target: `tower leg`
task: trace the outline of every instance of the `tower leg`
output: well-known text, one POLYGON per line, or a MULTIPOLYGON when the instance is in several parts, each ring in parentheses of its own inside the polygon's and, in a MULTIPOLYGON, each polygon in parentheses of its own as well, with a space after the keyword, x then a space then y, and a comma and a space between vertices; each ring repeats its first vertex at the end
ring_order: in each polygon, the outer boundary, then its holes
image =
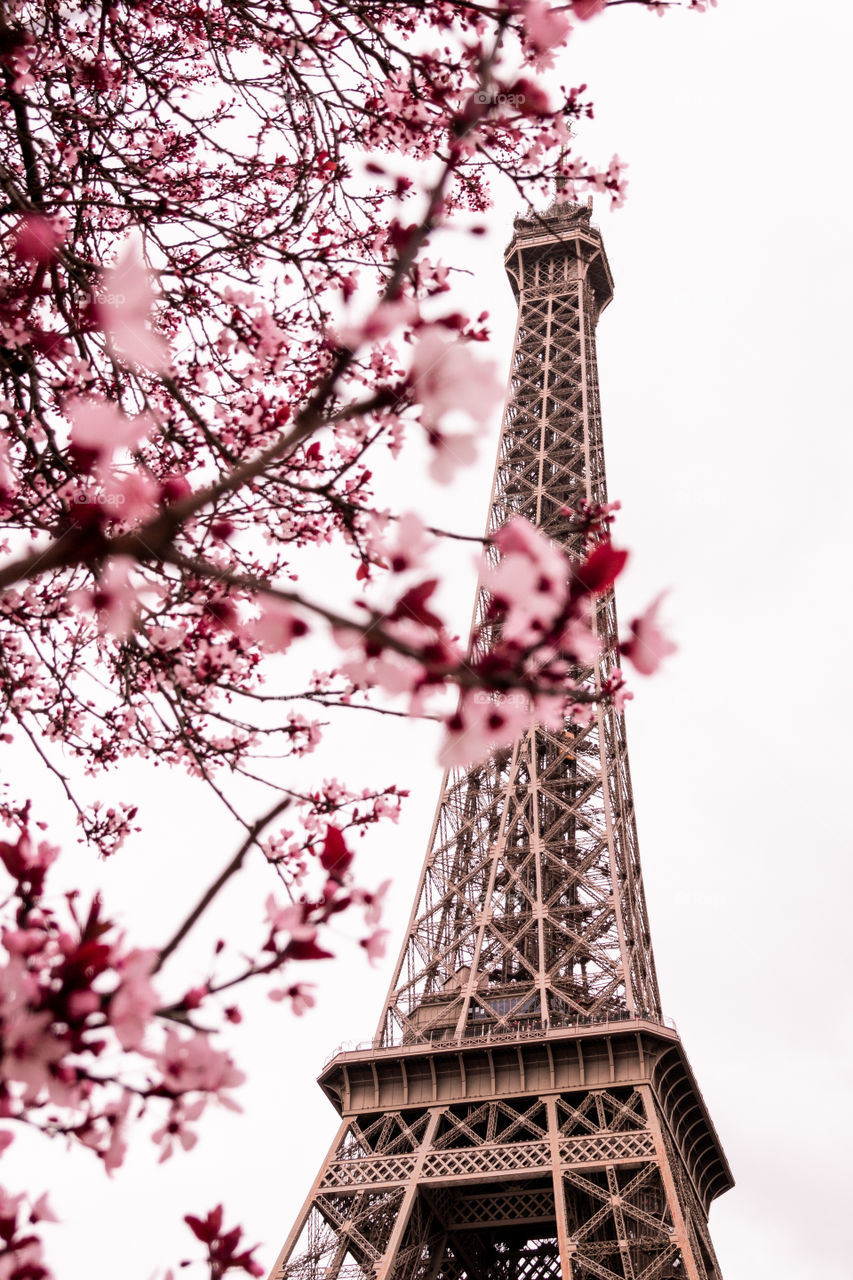
POLYGON ((659 1165, 661 1178, 671 1212, 675 1239, 679 1247, 684 1264, 686 1280, 706 1280, 704 1268, 700 1271, 695 1260, 680 1199, 673 1175, 664 1141, 660 1120, 654 1096, 650 1085, 641 1085, 637 1088, 642 1097, 659 1165))
POLYGON ((276 1280, 283 1275, 285 1266, 308 1220, 319 1188, 329 1163, 334 1156, 349 1126, 349 1120, 345 1119, 341 1123, 307 1197, 278 1257, 269 1274, 268 1280, 276 1280))
POLYGON ((383 1256, 376 1269, 376 1280, 390 1280, 395 1261, 419 1191, 419 1182, 425 1160, 430 1149, 442 1114, 441 1109, 436 1109, 432 1113, 424 1133, 412 1173, 409 1181, 383 1256))
POLYGON ((559 1143, 560 1129, 556 1108, 556 1100, 552 1096, 546 1100, 546 1106, 548 1121, 548 1131, 551 1153, 557 1232, 561 1272, 563 1277, 570 1278, 572 1274, 571 1263, 571 1255, 572 1251, 569 1231, 559 1143))

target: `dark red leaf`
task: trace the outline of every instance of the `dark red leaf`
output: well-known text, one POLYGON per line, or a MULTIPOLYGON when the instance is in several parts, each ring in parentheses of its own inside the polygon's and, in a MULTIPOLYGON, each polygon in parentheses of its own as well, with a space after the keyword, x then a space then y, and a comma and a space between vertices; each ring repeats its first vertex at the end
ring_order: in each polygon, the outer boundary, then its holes
POLYGON ((323 849, 320 855, 320 862, 324 870, 328 872, 331 877, 341 882, 352 862, 354 855, 347 847, 342 834, 339 829, 330 825, 327 830, 323 849))
POLYGON ((215 1237, 215 1233, 211 1234, 209 1224, 207 1220, 204 1221, 193 1215, 185 1215, 184 1220, 198 1239, 204 1243, 211 1243, 215 1237))
POLYGON ((424 626, 439 630, 443 626, 440 618, 429 610, 426 603, 435 591, 438 584, 437 578, 416 585, 405 592, 398 601, 389 615, 390 620, 410 619, 424 626))
POLYGON ((610 587, 624 567, 628 557, 628 552, 614 548, 610 542, 606 541, 597 546, 575 572, 575 581, 585 593, 599 593, 610 587))
POLYGON ((284 953, 284 958, 299 961, 318 960, 328 958, 333 958, 333 953, 324 950, 312 939, 291 939, 284 953))

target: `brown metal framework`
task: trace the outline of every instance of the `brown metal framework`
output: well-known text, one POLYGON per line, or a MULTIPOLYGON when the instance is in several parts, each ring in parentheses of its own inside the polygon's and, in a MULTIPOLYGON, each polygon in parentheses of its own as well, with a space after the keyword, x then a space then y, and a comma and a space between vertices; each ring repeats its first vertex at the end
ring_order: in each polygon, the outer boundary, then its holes
MULTIPOLYGON (((342 1116, 341 1127, 269 1280, 534 1280, 559 1276, 608 1280, 720 1280, 706 1224, 710 1201, 733 1182, 678 1037, 662 1017, 643 890, 623 716, 604 705, 587 728, 568 722, 558 733, 538 726, 479 766, 446 774, 412 916, 376 1037, 366 1049, 334 1055, 319 1081, 342 1116)), ((578 554, 566 532, 565 508, 607 500, 595 351, 595 323, 614 292, 607 257, 588 207, 557 202, 545 215, 517 219, 505 263, 519 306, 509 390, 492 493, 489 530, 519 513, 578 554)), ((595 621, 602 651, 597 663, 574 674, 597 689, 617 663, 617 619, 612 592, 599 601, 595 621)), ((476 615, 482 624, 486 601, 481 592, 476 615)))

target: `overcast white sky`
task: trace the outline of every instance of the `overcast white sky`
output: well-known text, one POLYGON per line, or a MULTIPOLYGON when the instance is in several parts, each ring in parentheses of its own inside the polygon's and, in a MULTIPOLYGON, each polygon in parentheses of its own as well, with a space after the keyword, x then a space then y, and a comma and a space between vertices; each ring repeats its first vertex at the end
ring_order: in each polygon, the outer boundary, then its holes
MULTIPOLYGON (((580 30, 566 55, 565 81, 589 83, 598 111, 581 138, 587 153, 606 160, 615 149, 630 163, 629 203, 613 216, 596 204, 617 288, 598 331, 609 492, 624 503, 617 534, 634 552, 618 597, 623 620, 669 586, 668 621, 681 649, 660 677, 636 685, 628 728, 643 864, 665 1011, 676 1020, 738 1183, 712 1210, 711 1229, 726 1280, 848 1280, 851 1125, 850 920, 850 574, 850 149, 853 13, 847 5, 773 0, 725 0, 711 15, 658 18, 625 7, 580 30)), ((159 1168, 145 1143, 110 1183, 92 1162, 25 1135, 4 1158, 4 1185, 50 1185, 63 1225, 47 1237, 59 1280, 149 1280, 161 1266, 194 1253, 182 1213, 204 1212, 221 1199, 272 1263, 335 1129, 335 1114, 313 1081, 337 1043, 373 1033, 394 957, 374 972, 358 961, 328 967, 318 1010, 298 1023, 280 1006, 250 998, 235 1049, 251 1080, 241 1093, 246 1112, 211 1123, 197 1151, 159 1168)), ((201 790, 141 771, 125 775, 117 795, 141 795, 150 835, 106 869, 105 897, 141 941, 162 942, 184 912, 192 885, 209 879, 232 849, 231 836, 201 790)), ((366 880, 396 877, 389 923, 400 940, 440 784, 434 729, 351 714, 301 775, 398 782, 412 791, 399 827, 376 835, 361 857, 366 880)), ((472 295, 495 316, 493 356, 507 369, 514 316, 501 258, 515 208, 506 200, 490 219, 495 231, 465 252, 472 295)), ((477 464, 452 490, 430 489, 410 462, 411 503, 444 525, 479 532, 484 523, 498 423, 477 464)), ((247 872, 227 912, 214 915, 197 945, 255 922, 267 881, 247 872)), ((446 555, 449 595, 461 630, 467 626, 475 575, 468 558, 446 555)))

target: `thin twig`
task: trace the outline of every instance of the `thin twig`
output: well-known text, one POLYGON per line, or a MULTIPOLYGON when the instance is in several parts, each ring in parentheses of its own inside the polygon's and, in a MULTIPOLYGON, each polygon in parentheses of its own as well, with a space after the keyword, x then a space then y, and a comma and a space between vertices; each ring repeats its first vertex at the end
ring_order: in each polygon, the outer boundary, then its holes
POLYGON ((262 830, 290 806, 291 798, 286 796, 252 825, 246 837, 234 857, 210 886, 171 939, 161 951, 153 972, 157 973, 190 931, 200 917, 230 878, 241 868, 246 855, 262 830))

